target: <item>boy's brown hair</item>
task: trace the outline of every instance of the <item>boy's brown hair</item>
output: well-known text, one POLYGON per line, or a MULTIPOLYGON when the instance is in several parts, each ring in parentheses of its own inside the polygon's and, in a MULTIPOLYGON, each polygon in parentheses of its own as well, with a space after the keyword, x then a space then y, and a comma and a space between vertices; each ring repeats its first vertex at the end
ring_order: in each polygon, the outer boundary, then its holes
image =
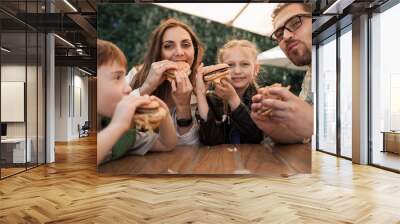
POLYGON ((125 69, 127 66, 127 60, 124 54, 118 46, 117 46, 111 42, 99 39, 97 39, 97 67, 101 67, 101 66, 113 63, 115 61, 120 65, 124 67, 125 69))

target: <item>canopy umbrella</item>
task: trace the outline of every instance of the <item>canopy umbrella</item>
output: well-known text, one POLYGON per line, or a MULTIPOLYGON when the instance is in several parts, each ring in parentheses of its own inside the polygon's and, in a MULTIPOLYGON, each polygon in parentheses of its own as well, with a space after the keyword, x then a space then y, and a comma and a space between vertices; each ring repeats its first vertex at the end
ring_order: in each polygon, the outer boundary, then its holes
POLYGON ((273 31, 271 16, 273 9, 276 7, 277 3, 153 3, 156 5, 160 6, 185 13, 207 19, 237 28, 238 28, 264 36, 269 36, 273 31))
POLYGON ((267 65, 281 67, 289 69, 298 70, 304 71, 307 70, 307 66, 302 66, 300 67, 293 64, 286 56, 279 46, 272 48, 259 54, 257 58, 258 62, 263 65, 267 65))

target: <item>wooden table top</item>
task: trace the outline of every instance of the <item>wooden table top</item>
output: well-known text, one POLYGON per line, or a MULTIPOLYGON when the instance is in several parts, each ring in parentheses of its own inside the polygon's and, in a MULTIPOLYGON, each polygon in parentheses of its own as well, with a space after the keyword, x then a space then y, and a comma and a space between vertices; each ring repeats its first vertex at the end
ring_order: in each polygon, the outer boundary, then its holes
POLYGON ((98 172, 103 173, 121 175, 173 174, 195 175, 212 174, 244 174, 289 176, 300 173, 311 173, 311 144, 274 145, 267 145, 257 144, 253 145, 247 144, 240 145, 197 146, 189 145, 176 147, 172 152, 151 152, 143 156, 128 156, 121 159, 109 162, 98 167, 98 172))

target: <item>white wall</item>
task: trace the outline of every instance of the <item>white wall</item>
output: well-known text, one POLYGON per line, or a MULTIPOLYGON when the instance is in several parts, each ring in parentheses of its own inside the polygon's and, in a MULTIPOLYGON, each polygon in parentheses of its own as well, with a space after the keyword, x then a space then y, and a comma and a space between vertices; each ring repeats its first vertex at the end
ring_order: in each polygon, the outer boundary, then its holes
MULTIPOLYGON (((43 80, 44 76, 41 66, 36 67, 31 65, 25 66, 25 64, 2 64, 1 71, 2 81, 22 82, 26 82, 26 107, 24 104, 21 109, 22 114, 26 112, 26 121, 20 122, 7 122, 7 137, 12 138, 25 138, 25 134, 30 140, 31 146, 30 144, 32 158, 32 162, 36 162, 36 158, 38 158, 40 163, 44 163, 44 159, 45 141, 44 136, 45 132, 44 127, 45 123, 44 116, 44 103, 45 93, 43 80)), ((1 110, 13 110, 9 107, 2 107, 1 110)), ((12 111, 6 111, 12 113, 12 111)))
POLYGON ((78 136, 78 130, 77 128, 78 124, 83 125, 85 121, 88 121, 88 78, 86 77, 80 76, 84 74, 82 73, 76 69, 74 69, 74 84, 73 82, 74 88, 73 96, 74 102, 74 109, 75 113, 73 113, 72 134, 74 136, 78 136))
POLYGON ((56 67, 56 82, 55 105, 56 132, 55 139, 57 141, 68 141, 79 138, 78 124, 83 125, 88 119, 88 78, 81 76, 84 74, 75 68, 69 67, 56 67), (81 106, 81 112, 80 114, 79 106, 81 106))
POLYGON ((68 73, 68 67, 56 67, 55 70, 55 141, 68 141, 68 115, 69 117, 68 110, 69 106, 68 102, 69 98, 68 93, 69 80, 68 73))
MULTIPOLYGON (((25 120, 24 116, 25 88, 25 82, 9 82, 1 81, 1 109, 2 107, 1 114, 1 122, 24 122, 25 120)), ((35 107, 36 109, 36 104, 35 107)))
MULTIPOLYGON (((1 67, 1 81, 19 81, 23 82, 27 81, 25 79, 26 69, 25 65, 12 64, 4 65, 4 63, 1 67)), ((23 122, 7 122, 7 136, 10 137, 25 137, 25 123, 23 122)), ((1 110, 7 110, 7 108, 1 108, 1 110)))
MULTIPOLYGON (((13 64, 3 64, 1 67, 1 80, 4 81, 15 81, 26 82, 25 77, 26 73, 26 69, 27 69, 29 74, 29 72, 33 69, 33 66, 29 66, 26 68, 25 65, 13 64)), ((10 137, 25 137, 25 122, 7 122, 7 136, 10 137)), ((29 98, 29 96, 34 95, 28 92, 27 94, 29 98)), ((1 110, 7 110, 7 108, 1 108, 1 110)), ((35 95, 36 97, 36 93, 35 91, 35 95)))

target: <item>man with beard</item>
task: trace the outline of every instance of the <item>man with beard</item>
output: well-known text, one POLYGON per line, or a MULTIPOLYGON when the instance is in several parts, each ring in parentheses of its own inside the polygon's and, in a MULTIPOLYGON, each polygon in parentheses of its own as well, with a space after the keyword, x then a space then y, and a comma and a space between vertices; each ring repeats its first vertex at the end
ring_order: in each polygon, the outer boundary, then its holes
POLYGON ((257 95, 253 96, 252 112, 251 115, 257 126, 268 136, 275 142, 284 143, 290 143, 309 142, 313 132, 313 99, 311 89, 311 61, 312 39, 312 20, 311 15, 312 9, 310 4, 283 3, 278 5, 274 11, 272 16, 274 31, 271 38, 278 43, 281 49, 292 62, 298 66, 309 66, 302 85, 302 90, 299 96, 292 94, 287 88, 276 85, 269 87, 260 88, 257 95))

